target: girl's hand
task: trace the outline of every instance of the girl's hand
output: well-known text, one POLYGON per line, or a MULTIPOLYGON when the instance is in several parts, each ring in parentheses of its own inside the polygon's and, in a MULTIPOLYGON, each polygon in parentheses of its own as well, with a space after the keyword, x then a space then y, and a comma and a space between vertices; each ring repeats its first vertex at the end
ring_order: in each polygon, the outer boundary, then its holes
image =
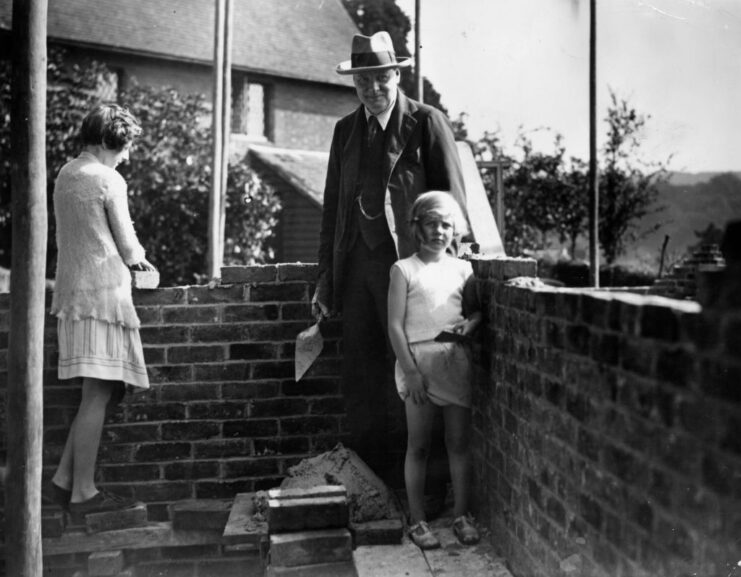
POLYGON ((415 405, 423 405, 428 401, 423 376, 417 371, 404 373, 404 381, 410 397, 415 405))
POLYGON ((477 328, 481 321, 481 317, 480 313, 476 313, 468 318, 462 320, 454 324, 451 330, 454 332, 459 333, 465 336, 471 335, 477 328))

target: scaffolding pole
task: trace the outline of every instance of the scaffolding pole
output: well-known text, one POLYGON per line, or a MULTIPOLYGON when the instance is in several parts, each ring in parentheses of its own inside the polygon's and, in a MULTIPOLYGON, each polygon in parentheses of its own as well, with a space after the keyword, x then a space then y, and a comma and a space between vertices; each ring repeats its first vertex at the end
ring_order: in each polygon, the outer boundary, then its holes
POLYGON ((16 577, 37 577, 43 573, 41 538, 41 496, 43 417, 43 374, 46 252, 48 229, 47 219, 45 137, 46 95, 46 44, 47 0, 14 0, 12 28, 13 40, 11 103, 11 131, 12 243, 10 301, 10 334, 8 350, 7 428, 6 537, 7 574, 16 577))
POLYGON ((590 0, 590 45, 589 112, 590 124, 589 147, 589 236, 590 286, 599 287, 599 268, 600 264, 599 253, 599 176, 597 154, 597 121, 596 117, 597 103, 596 87, 597 83, 596 62, 596 0, 590 0))

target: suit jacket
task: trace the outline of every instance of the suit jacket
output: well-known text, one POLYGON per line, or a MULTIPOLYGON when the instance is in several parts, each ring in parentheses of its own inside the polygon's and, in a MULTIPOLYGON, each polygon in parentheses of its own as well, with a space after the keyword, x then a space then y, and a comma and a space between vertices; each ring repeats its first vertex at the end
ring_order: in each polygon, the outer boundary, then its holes
MULTIPOLYGON (((450 191, 465 211, 465 194, 461 166, 453 134, 447 119, 439 110, 407 98, 400 90, 388 124, 383 171, 386 185, 385 214, 400 259, 412 255, 416 248, 409 224, 412 204, 419 194, 431 190, 450 191)), ((352 218, 360 156, 363 149, 363 137, 366 120, 362 104, 357 110, 343 118, 336 124, 331 146, 325 186, 318 263, 318 299, 336 312, 341 311, 342 279, 351 236, 349 228, 356 225, 352 218)))

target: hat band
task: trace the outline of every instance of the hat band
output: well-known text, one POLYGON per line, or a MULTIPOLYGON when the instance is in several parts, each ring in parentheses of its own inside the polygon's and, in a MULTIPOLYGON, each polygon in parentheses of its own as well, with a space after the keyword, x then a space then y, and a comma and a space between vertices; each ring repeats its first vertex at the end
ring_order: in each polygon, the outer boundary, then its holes
POLYGON ((390 64, 396 64, 396 60, 395 53, 390 51, 383 51, 379 52, 359 53, 351 53, 351 64, 353 68, 361 68, 385 65, 390 64))

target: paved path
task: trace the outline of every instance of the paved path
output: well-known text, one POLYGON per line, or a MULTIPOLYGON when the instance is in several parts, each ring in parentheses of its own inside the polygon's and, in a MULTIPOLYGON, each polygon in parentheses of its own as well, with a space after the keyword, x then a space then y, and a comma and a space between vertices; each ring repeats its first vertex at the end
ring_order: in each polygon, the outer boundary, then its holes
POLYGON ((487 535, 483 535, 481 542, 475 546, 467 547, 460 545, 450 529, 452 518, 447 515, 429 523, 441 543, 440 549, 423 552, 406 537, 401 545, 367 546, 357 547, 353 554, 358 577, 443 577, 512 577, 504 562, 496 553, 487 535))

